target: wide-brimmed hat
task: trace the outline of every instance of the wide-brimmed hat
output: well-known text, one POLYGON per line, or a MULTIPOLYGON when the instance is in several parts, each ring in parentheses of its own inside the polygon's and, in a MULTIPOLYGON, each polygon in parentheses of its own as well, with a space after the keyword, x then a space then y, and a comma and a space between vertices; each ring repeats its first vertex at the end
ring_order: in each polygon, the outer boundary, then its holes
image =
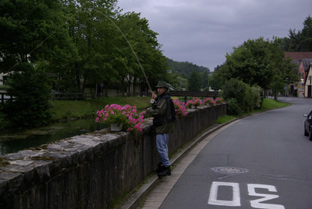
POLYGON ((166 88, 167 88, 168 90, 169 86, 165 81, 159 81, 157 84, 156 88, 163 88, 161 87, 166 88))

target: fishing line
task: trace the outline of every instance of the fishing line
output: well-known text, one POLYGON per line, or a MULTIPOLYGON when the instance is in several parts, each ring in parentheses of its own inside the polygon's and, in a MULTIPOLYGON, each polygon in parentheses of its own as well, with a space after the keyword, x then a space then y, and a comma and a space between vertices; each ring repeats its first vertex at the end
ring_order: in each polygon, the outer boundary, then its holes
POLYGON ((113 23, 113 24, 119 31, 123 36, 127 42, 136 58, 139 64, 141 70, 143 74, 148 85, 150 91, 152 92, 152 89, 149 82, 143 67, 142 66, 137 55, 132 46, 125 35, 122 31, 113 20, 106 15, 102 13, 103 12, 96 10, 99 12, 105 16, 103 17, 106 17, 109 21, 113 23))
POLYGON ((60 29, 60 26, 57 30, 53 30, 55 31, 48 36, 35 47, 28 53, 26 55, 26 57, 25 57, 20 60, 10 68, 9 68, 8 72, 12 71, 11 70, 25 59, 29 56, 27 55, 31 55, 31 53, 37 49, 41 46, 42 46, 44 42, 45 42, 60 29))

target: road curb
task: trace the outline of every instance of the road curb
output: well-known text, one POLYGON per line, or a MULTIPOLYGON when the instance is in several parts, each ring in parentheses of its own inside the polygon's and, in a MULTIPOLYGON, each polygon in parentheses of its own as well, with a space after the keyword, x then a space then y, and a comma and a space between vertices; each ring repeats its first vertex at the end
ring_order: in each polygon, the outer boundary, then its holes
MULTIPOLYGON (((121 209, 135 209, 139 206, 140 202, 144 200, 151 191, 157 186, 158 182, 158 178, 156 174, 154 174, 148 179, 146 181, 139 189, 130 196, 120 208, 121 209)), ((180 161, 189 151, 193 149, 196 144, 197 144, 205 138, 212 133, 229 124, 239 119, 235 119, 223 124, 219 124, 215 126, 211 127, 208 128, 196 137, 185 147, 181 150, 180 150, 176 153, 174 155, 170 160, 172 165, 173 165, 180 161)))

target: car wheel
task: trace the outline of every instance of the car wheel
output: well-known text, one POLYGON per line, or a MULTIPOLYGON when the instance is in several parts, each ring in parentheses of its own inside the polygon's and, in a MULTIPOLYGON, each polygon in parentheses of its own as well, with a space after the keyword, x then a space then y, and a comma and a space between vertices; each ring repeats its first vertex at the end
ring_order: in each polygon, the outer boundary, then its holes
POLYGON ((310 129, 309 134, 309 140, 312 141, 312 134, 310 129))
POLYGON ((305 126, 304 128, 304 136, 308 136, 309 134, 306 130, 305 126))

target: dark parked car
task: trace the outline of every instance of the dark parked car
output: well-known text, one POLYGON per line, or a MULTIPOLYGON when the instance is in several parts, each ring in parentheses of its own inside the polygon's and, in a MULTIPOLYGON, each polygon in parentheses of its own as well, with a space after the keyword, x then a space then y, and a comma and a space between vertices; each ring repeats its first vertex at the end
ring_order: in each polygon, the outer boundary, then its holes
POLYGON ((309 136, 309 140, 312 141, 312 111, 308 114, 304 114, 304 117, 308 117, 307 118, 304 123, 304 134, 305 136, 309 136))

